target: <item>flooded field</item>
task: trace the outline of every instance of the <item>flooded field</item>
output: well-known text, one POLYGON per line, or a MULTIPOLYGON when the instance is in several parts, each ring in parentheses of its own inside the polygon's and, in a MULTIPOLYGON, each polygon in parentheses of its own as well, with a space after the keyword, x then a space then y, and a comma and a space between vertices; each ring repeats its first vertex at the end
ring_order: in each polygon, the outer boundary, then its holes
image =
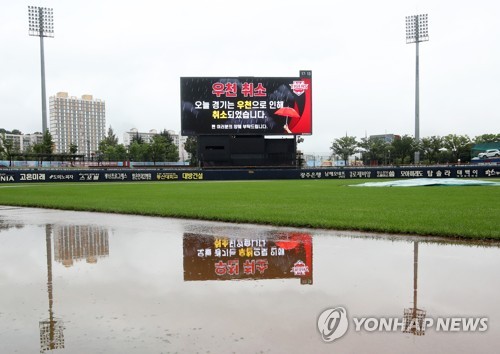
POLYGON ((433 238, 393 236, 251 225, 244 225, 134 216, 7 207, 0 207, 0 353, 361 353, 497 353, 500 334, 500 275, 500 248, 498 243, 470 243, 433 238))

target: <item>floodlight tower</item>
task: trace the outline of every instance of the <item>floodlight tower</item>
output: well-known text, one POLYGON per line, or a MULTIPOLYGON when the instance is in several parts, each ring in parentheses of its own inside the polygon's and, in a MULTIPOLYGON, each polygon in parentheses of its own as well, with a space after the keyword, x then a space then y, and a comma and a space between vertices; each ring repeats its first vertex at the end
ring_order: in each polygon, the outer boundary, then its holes
MULTIPOLYGON (((418 143, 420 139, 419 124, 419 42, 427 41, 429 40, 428 29, 428 14, 423 14, 419 15, 406 16, 406 44, 416 43, 416 72, 415 95, 415 139, 418 143)), ((415 151, 415 164, 420 163, 420 156, 419 151, 415 151)))
POLYGON ((40 37, 40 46, 41 68, 41 79, 42 101, 42 134, 47 130, 47 112, 46 103, 45 80, 45 73, 44 50, 43 37, 54 37, 53 14, 53 9, 49 8, 34 6, 28 6, 29 18, 29 36, 36 36, 40 37))

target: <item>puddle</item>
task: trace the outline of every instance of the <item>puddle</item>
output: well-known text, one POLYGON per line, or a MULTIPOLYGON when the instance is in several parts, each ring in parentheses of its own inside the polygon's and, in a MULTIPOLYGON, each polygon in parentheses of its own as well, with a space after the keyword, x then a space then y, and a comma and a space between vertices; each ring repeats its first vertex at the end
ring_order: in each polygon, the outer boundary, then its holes
POLYGON ((367 352, 396 353, 444 352, 465 353, 490 353, 496 351, 500 332, 499 283, 500 255, 499 244, 485 242, 477 244, 433 238, 394 236, 248 225, 38 209, 0 207, 0 353, 62 352, 73 353, 352 353, 367 352), (318 319, 323 320, 330 309, 344 308, 345 321, 333 314, 318 328, 318 319), (345 334, 328 342, 328 331, 340 336, 343 323, 347 323, 345 334))

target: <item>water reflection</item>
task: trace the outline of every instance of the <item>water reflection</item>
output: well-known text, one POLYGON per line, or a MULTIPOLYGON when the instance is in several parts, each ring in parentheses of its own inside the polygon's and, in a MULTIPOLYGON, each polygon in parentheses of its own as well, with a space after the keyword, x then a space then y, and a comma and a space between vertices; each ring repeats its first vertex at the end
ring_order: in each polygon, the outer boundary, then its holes
POLYGON ((407 236, 403 237, 251 225, 242 225, 171 219, 27 209, 5 210, 0 207, 0 219, 10 225, 21 225, 0 232, 0 353, 62 352, 75 353, 330 353, 379 352, 431 353, 442 350, 457 353, 490 353, 498 351, 500 308, 497 304, 500 291, 497 270, 500 266, 500 244, 484 242, 474 246, 469 242, 407 236), (333 343, 324 343, 317 327, 317 318, 325 309, 345 306, 350 321, 347 334, 333 343), (420 317, 449 319, 456 315, 469 318, 488 317, 489 331, 469 333, 462 332, 446 333, 433 326, 421 326, 420 317), (355 330, 353 318, 397 319, 397 330, 355 330))
POLYGON ((53 292, 52 269, 52 252, 51 237, 52 225, 46 225, 45 229, 47 269, 47 289, 49 305, 49 318, 39 322, 40 336, 40 353, 44 353, 45 351, 57 349, 64 349, 64 333, 63 335, 64 326, 62 320, 54 317, 53 304, 53 292))
POLYGON ((404 309, 404 316, 405 326, 404 333, 410 333, 414 335, 420 336, 425 335, 425 327, 424 323, 426 316, 426 311, 417 307, 418 301, 418 259, 419 243, 420 242, 416 241, 412 244, 414 245, 413 260, 413 307, 404 309))
POLYGON ((24 227, 24 224, 20 223, 13 223, 0 219, 0 232, 8 230, 12 228, 20 229, 24 227))
POLYGON ((313 266, 312 237, 310 233, 290 232, 274 232, 266 235, 262 235, 251 238, 240 238, 221 235, 217 236, 197 233, 183 233, 184 281, 190 281, 253 279, 276 279, 299 278, 301 284, 313 284, 313 266))
POLYGON ((96 263, 99 258, 109 256, 109 238, 107 230, 96 226, 89 226, 85 225, 79 226, 72 225, 68 226, 58 226, 54 227, 54 241, 55 261, 62 263, 66 267, 70 267, 77 261, 85 259, 87 263, 96 263))
POLYGON ((49 316, 46 320, 39 321, 40 339, 40 353, 44 353, 48 351, 65 348, 64 333, 64 323, 61 318, 54 317, 54 298, 52 268, 52 234, 54 238, 54 247, 55 261, 62 263, 65 267, 71 267, 75 261, 86 259, 87 263, 97 263, 97 258, 109 255, 109 238, 107 230, 96 226, 74 225, 56 225, 46 224, 45 229, 47 272, 47 288, 49 308, 49 316))

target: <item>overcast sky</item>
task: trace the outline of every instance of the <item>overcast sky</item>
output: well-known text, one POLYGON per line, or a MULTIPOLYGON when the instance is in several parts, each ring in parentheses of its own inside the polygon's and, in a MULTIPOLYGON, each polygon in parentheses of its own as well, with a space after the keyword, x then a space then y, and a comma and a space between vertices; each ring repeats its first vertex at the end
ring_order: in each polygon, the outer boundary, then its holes
POLYGON ((414 135, 415 93, 415 44, 405 44, 405 16, 426 13, 429 17, 429 41, 420 44, 420 136, 466 134, 472 137, 486 133, 500 133, 500 0, 380 0, 308 1, 286 0, 193 0, 173 1, 20 0, 2 2, 0 6, 0 126, 8 130, 19 129, 24 133, 41 132, 40 39, 28 35, 28 4, 54 8, 55 38, 45 38, 47 97, 64 90, 74 97, 89 94, 106 102, 106 126, 112 126, 122 142, 124 132, 134 127, 142 131, 169 129, 180 131, 180 77, 185 76, 298 76, 301 69, 313 70, 313 134, 306 137, 300 148, 307 153, 328 152, 333 139, 349 134, 360 138, 368 135, 389 133, 414 135))

